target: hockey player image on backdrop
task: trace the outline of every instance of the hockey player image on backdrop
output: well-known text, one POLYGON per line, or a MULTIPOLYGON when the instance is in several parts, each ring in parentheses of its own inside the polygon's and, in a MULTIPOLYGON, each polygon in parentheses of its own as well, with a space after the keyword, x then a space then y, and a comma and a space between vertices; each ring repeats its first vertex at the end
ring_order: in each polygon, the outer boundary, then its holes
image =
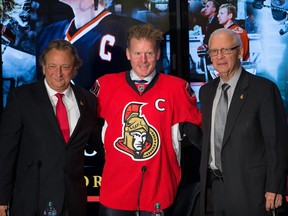
POLYGON ((249 47, 249 38, 247 32, 244 28, 239 25, 235 23, 235 19, 237 14, 236 12, 236 8, 234 5, 230 4, 222 4, 219 9, 219 12, 217 16, 220 24, 224 26, 222 27, 229 29, 233 31, 239 35, 241 39, 243 50, 243 61, 248 61, 250 52, 249 47))
POLYGON ((30 17, 30 13, 37 8, 37 4, 33 1, 23 0, 2 0, 0 3, 0 12, 1 24, 0 24, 2 40, 1 41, 2 72, 1 76, 3 87, 3 104, 0 105, 5 107, 6 103, 6 98, 8 94, 11 89, 21 85, 31 83, 36 81, 35 55, 33 55, 33 48, 30 41, 33 36, 33 28, 29 24, 26 17, 30 17), (31 32, 29 36, 24 34, 26 29, 30 28, 31 32), (28 2, 30 3, 30 7, 29 14, 27 9, 28 2))
POLYGON ((89 90, 92 87, 95 80, 102 75, 113 72, 130 69, 129 61, 127 59, 125 55, 126 41, 126 34, 129 27, 140 22, 138 20, 127 17, 118 16, 105 9, 110 1, 108 0, 101 0, 97 1, 91 0, 61 0, 62 3, 69 5, 72 9, 75 17, 71 20, 65 20, 54 23, 44 28, 37 41, 37 51, 41 53, 42 49, 50 41, 57 38, 63 38, 71 42, 75 46, 78 51, 79 55, 83 61, 83 65, 82 65, 73 81, 77 85, 89 90))
POLYGON ((207 17, 208 21, 208 22, 203 30, 203 31, 205 35, 203 41, 204 44, 208 45, 208 41, 212 32, 216 30, 217 29, 222 27, 219 23, 218 18, 217 20, 217 15, 219 8, 219 3, 216 1, 212 0, 208 0, 206 3, 204 8, 202 9, 201 14, 206 17, 207 17))

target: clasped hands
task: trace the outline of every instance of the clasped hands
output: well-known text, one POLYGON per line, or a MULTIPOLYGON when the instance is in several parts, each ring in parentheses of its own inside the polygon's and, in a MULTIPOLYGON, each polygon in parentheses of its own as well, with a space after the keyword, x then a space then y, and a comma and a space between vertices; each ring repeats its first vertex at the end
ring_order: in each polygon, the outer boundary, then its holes
POLYGON ((7 206, 5 205, 0 205, 0 216, 6 216, 6 214, 7 206))
POLYGON ((266 201, 266 211, 269 211, 279 207, 282 206, 283 198, 281 194, 277 194, 275 199, 275 193, 268 192, 267 191, 265 195, 266 201), (274 199, 275 200, 275 204, 274 201, 274 199))

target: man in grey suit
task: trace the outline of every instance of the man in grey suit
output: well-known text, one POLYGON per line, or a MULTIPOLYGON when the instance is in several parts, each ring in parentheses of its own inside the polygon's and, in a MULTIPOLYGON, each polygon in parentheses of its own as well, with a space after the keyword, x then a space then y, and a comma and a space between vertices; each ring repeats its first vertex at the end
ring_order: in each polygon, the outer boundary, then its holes
POLYGON ((199 95, 203 117, 203 132, 202 153, 200 169, 201 187, 201 207, 202 215, 205 215, 205 209, 207 202, 208 186, 211 186, 214 209, 214 216, 265 216, 267 212, 282 205, 284 201, 284 178, 288 155, 287 147, 288 143, 287 138, 288 133, 284 107, 278 88, 272 81, 249 73, 241 67, 241 61, 243 50, 239 36, 229 29, 217 29, 211 36, 209 43, 209 54, 215 69, 220 76, 201 87, 199 95), (226 123, 219 123, 215 116, 218 116, 217 104, 222 94, 226 95, 227 109, 227 115, 223 115, 226 119, 226 123), (217 143, 218 138, 222 139, 218 158, 217 143), (222 137, 218 135, 218 130, 223 126, 222 137), (225 89, 220 88, 224 83, 225 89))
POLYGON ((96 121, 96 100, 94 95, 83 89, 73 85, 70 81, 76 73, 82 62, 73 46, 67 41, 61 39, 50 42, 41 56, 41 65, 45 78, 35 83, 15 88, 9 93, 7 104, 4 110, 0 127, 0 216, 4 215, 10 203, 10 215, 42 215, 49 201, 54 202, 58 215, 81 216, 86 216, 86 188, 84 178, 84 147, 87 142, 96 121), (66 141, 63 136, 55 114, 58 101, 56 93, 64 94, 62 99, 67 111, 68 122, 68 136, 66 141))

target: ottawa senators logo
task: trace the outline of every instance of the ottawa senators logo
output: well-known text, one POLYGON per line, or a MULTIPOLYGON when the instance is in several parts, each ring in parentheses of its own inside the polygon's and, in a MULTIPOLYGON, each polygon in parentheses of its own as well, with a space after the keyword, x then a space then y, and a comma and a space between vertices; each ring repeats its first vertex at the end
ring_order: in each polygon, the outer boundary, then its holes
POLYGON ((123 137, 117 139, 114 144, 116 149, 132 157, 133 160, 146 160, 154 156, 157 152, 159 148, 160 141, 158 132, 148 123, 144 115, 141 114, 141 107, 145 105, 144 103, 139 103, 133 102, 135 103, 129 103, 125 108, 123 112, 123 137))

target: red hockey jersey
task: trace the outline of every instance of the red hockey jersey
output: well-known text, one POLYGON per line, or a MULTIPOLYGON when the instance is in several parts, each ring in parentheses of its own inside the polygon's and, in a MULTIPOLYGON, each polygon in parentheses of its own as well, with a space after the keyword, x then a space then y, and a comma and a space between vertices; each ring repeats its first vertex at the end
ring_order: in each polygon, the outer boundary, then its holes
POLYGON ((233 31, 239 35, 241 39, 243 50, 243 61, 248 61, 250 55, 249 42, 249 38, 246 30, 239 26, 239 25, 234 24, 230 26, 229 29, 233 31))
POLYGON ((105 118, 105 123, 102 133, 102 137, 105 150, 105 162, 100 191, 100 203, 110 208, 122 210, 136 210, 138 206, 138 196, 142 174, 144 176, 140 200, 140 206, 141 211, 152 211, 155 203, 159 202, 164 209, 172 205, 175 197, 181 176, 180 161, 180 141, 179 122, 190 122, 200 126, 201 122, 201 115, 195 103, 195 95, 191 93, 190 88, 187 82, 179 78, 163 74, 157 74, 156 76, 141 94, 131 80, 129 72, 120 72, 122 73, 104 75, 96 81, 95 86, 98 103, 100 117, 105 118), (144 166, 146 171, 142 170, 144 166))

